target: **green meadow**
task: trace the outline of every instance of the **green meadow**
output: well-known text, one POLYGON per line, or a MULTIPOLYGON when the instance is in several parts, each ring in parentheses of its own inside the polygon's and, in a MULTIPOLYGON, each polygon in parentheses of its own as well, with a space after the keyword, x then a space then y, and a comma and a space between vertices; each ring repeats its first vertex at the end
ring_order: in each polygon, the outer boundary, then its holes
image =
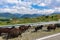
POLYGON ((30 23, 43 22, 56 21, 58 21, 60 18, 60 14, 53 14, 55 15, 43 16, 45 15, 33 18, 27 18, 29 17, 23 18, 8 18, 0 17, 0 25, 8 25, 15 24, 19 24, 30 23))

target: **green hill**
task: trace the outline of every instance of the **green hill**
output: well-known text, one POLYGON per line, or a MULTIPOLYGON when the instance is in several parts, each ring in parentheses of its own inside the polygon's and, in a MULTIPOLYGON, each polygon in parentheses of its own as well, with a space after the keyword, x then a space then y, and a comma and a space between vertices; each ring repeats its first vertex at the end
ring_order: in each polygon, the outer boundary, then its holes
POLYGON ((44 15, 39 17, 31 18, 26 18, 28 17, 22 18, 12 18, 12 20, 5 18, 0 17, 0 25, 4 25, 15 24, 19 24, 26 23, 30 23, 43 22, 54 21, 58 21, 60 18, 60 14, 55 14, 46 16, 44 15))

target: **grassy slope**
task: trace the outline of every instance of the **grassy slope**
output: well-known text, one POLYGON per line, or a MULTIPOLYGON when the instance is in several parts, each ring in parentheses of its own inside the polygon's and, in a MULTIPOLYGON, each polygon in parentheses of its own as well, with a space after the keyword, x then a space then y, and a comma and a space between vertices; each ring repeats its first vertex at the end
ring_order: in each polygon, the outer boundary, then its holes
POLYGON ((30 23, 43 22, 54 21, 58 21, 60 18, 60 14, 53 14, 55 15, 46 16, 42 16, 34 18, 22 18, 14 20, 8 21, 0 21, 0 25, 4 25, 15 24, 19 24, 26 23, 30 23))
POLYGON ((42 16, 34 18, 30 18, 18 19, 20 20, 19 23, 30 23, 39 22, 43 22, 54 21, 58 21, 59 18, 60 20, 60 14, 56 15, 54 15, 48 16, 42 16))

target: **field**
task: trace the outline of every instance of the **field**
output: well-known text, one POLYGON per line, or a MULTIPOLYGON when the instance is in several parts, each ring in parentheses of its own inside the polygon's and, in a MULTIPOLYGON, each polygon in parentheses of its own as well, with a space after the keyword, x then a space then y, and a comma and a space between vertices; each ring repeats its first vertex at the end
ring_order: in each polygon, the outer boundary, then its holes
MULTIPOLYGON (((60 28, 58 28, 54 31, 52 30, 51 32, 47 32, 46 29, 46 27, 44 27, 43 30, 39 30, 36 32, 31 32, 35 29, 33 28, 29 29, 29 32, 28 30, 22 34, 22 37, 20 37, 20 36, 16 38, 10 39, 8 40, 33 40, 46 36, 53 34, 59 33, 60 32, 60 28)), ((1 40, 3 40, 1 36, 0 39, 1 40)))
POLYGON ((43 22, 56 21, 58 21, 60 18, 60 14, 53 14, 55 15, 44 16, 44 15, 39 17, 31 18, 25 17, 27 18, 12 18, 8 19, 4 18, 0 18, 0 25, 10 25, 19 24, 30 23, 43 22))

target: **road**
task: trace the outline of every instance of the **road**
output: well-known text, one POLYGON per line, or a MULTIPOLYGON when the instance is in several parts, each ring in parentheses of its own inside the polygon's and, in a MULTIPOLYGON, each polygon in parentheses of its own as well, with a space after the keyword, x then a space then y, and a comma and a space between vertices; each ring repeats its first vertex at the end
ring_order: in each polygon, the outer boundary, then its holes
POLYGON ((15 26, 25 25, 29 25, 34 26, 41 25, 52 24, 60 23, 60 21, 51 21, 49 22, 42 22, 32 23, 20 24, 8 25, 4 25, 0 26, 1 27, 6 27, 4 26, 8 27, 15 26))
POLYGON ((58 34, 52 34, 54 35, 46 36, 35 40, 60 40, 60 33, 56 33, 58 34))
POLYGON ((60 40, 60 35, 57 36, 45 39, 43 40, 60 40))

